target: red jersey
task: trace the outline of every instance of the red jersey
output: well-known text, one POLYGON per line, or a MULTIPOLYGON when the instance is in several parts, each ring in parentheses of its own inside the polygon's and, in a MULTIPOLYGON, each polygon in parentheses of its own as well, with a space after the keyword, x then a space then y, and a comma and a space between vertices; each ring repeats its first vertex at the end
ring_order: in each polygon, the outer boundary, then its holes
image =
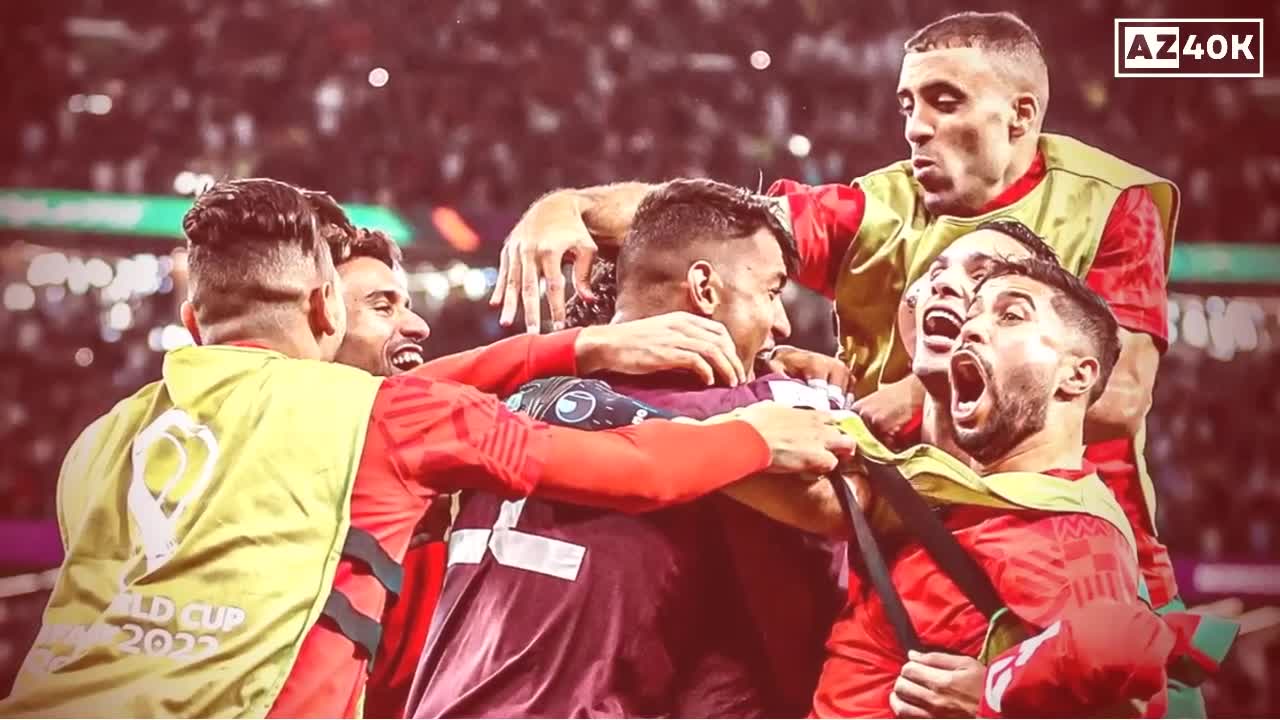
MULTIPOLYGON (((1151 336, 1162 352, 1168 345, 1167 270, 1159 212, 1147 188, 1135 187, 1120 193, 1108 217, 1092 266, 1084 279, 1090 288, 1106 299, 1122 328, 1151 336)), ((786 197, 792 221, 792 228, 801 261, 796 278, 798 282, 833 299, 835 282, 848 246, 855 241, 865 210, 865 195, 859 186, 843 184, 809 186, 783 179, 772 186, 768 194, 786 197)), ((1088 446, 1086 457, 1116 496, 1133 528, 1138 545, 1140 565, 1154 604, 1159 607, 1169 602, 1178 592, 1167 550, 1157 539, 1142 490, 1139 468, 1141 459, 1133 438, 1121 438, 1088 446)), ((1043 180, 1046 172, 1043 155, 1038 154, 1025 175, 974 214, 984 214, 1021 200, 1043 180)))
MULTIPOLYGON (((490 491, 505 497, 526 496, 535 489, 551 497, 618 509, 640 511, 690 499, 769 466, 771 452, 751 426, 737 421, 693 428, 658 420, 615 431, 588 433, 553 427, 512 413, 488 391, 507 394, 537 375, 573 374, 576 330, 544 336, 521 336, 429 363, 410 373, 385 379, 376 395, 350 501, 351 525, 368 531, 398 563, 403 557, 413 530, 434 498, 465 486, 490 491), (682 452, 690 446, 737 446, 743 451, 728 458, 689 451, 690 462, 673 469, 657 463, 656 452, 682 452)), ((311 628, 269 715, 273 717, 355 717, 364 690, 367 660, 353 641, 324 619, 311 628)), ((381 618, 387 591, 366 568, 344 557, 338 567, 333 585, 358 613, 370 618, 381 618)))
MULTIPOLYGON (((1138 597, 1138 572, 1126 539, 1112 524, 1088 515, 1019 511, 1013 512, 966 506, 951 507, 943 521, 959 542, 989 576, 1008 609, 1033 629, 1044 629, 1071 609, 1104 599, 1148 610, 1138 597)), ((907 657, 896 639, 878 596, 856 577, 850 577, 852 600, 835 624, 827 646, 828 654, 814 699, 813 714, 823 717, 891 717, 889 695, 907 657)), ((982 650, 989 622, 918 543, 908 542, 892 556, 890 574, 923 645, 940 651, 975 656, 982 650)))

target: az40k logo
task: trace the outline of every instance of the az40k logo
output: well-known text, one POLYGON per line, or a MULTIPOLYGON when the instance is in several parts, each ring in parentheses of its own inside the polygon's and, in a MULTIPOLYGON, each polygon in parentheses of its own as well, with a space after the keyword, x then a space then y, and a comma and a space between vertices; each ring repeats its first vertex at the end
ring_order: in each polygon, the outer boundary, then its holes
POLYGON ((1115 24, 1115 77, 1263 77, 1263 21, 1259 19, 1116 19, 1115 24))

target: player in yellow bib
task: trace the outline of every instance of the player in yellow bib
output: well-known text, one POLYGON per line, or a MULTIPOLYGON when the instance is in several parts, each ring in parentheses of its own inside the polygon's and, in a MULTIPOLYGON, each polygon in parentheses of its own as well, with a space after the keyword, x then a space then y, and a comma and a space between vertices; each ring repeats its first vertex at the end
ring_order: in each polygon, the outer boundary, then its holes
MULTIPOLYGON (((907 355, 896 335, 894 318, 905 290, 955 238, 992 219, 1014 218, 1048 240, 1062 264, 1106 300, 1121 325, 1122 354, 1105 392, 1086 417, 1088 457, 1119 501, 1135 530, 1144 577, 1158 606, 1176 602, 1176 587, 1166 550, 1155 537, 1155 494, 1142 459, 1145 419, 1167 330, 1167 261, 1177 218, 1178 191, 1173 183, 1073 138, 1041 132, 1049 97, 1048 70, 1038 38, 1020 19, 1008 13, 960 13, 927 25, 908 41, 897 90, 911 158, 862 175, 851 184, 809 186, 782 179, 768 191, 792 232, 802 263, 795 279, 835 301, 841 357, 848 369, 849 387, 860 397, 855 408, 879 434, 891 436, 911 426, 921 407, 923 388, 910 374, 907 355)), ((552 192, 529 209, 507 241, 493 302, 503 304, 502 320, 509 324, 522 303, 529 330, 539 329, 539 280, 545 277, 553 325, 562 322, 564 303, 563 259, 572 256, 577 291, 588 294, 587 273, 597 248, 619 243, 648 184, 621 183, 610 186, 552 192)))

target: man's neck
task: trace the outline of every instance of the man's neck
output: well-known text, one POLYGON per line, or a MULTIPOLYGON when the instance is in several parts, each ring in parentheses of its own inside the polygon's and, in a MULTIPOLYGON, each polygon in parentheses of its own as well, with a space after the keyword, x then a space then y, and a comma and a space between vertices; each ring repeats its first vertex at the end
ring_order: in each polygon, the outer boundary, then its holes
POLYGON ((1003 457, 989 464, 983 464, 974 460, 972 467, 981 475, 987 475, 1003 472, 1033 472, 1040 473, 1052 470, 1072 470, 1082 468, 1084 459, 1084 446, 1082 432, 1071 438, 1057 438, 1052 435, 1056 426, 1052 422, 1048 422, 1045 429, 1027 438, 1003 457))
POLYGON ((240 345, 257 347, 277 352, 291 358, 321 360, 319 349, 312 336, 301 337, 298 333, 287 333, 219 332, 206 334, 204 338, 206 345, 240 345))
POLYGON ((950 395, 935 395, 926 388, 922 411, 921 439, 925 443, 936 447, 964 462, 971 463, 970 457, 956 444, 952 430, 952 422, 950 414, 950 395))
POLYGON ((993 187, 986 201, 971 211, 974 216, 987 213, 1016 202, 1027 194, 1038 184, 1044 173, 1043 160, 1037 161, 1040 157, 1037 136, 1033 139, 1029 139, 1015 149, 1009 165, 1000 179, 999 184, 993 187), (1038 172, 1032 173, 1033 168, 1037 168, 1038 172))

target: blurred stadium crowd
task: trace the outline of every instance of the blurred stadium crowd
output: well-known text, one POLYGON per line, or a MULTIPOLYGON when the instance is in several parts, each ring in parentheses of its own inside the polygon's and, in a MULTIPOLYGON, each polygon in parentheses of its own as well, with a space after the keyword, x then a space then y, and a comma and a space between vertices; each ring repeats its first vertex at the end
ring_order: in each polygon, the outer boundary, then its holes
MULTIPOLYGON (((893 92, 902 43, 913 29, 949 11, 1005 9, 1009 3, 891 0, 873 5, 826 0, 620 0, 604 3, 545 0, 447 0, 415 4, 409 19, 402 4, 364 0, 186 0, 121 5, 100 0, 0 4, 0 56, 11 69, 0 89, 0 186, 173 194, 183 173, 215 176, 267 175, 326 190, 345 202, 374 202, 420 218, 430 204, 515 213, 548 189, 635 177, 709 176, 750 186, 784 176, 813 182, 842 180, 901 157, 905 147, 893 92)), ((111 247, 50 250, 24 239, 0 247, 5 288, 0 311, 0 440, 8 450, 0 469, 0 518, 50 519, 54 514, 53 484, 64 452, 81 429, 126 394, 158 376, 162 350, 190 340, 175 322, 184 280, 182 258, 157 245, 138 255, 111 247)), ((1170 299, 1176 339, 1160 370, 1146 455, 1161 491, 1161 535, 1176 557, 1271 561, 1280 553, 1280 302, 1275 297, 1233 300, 1178 293, 1170 299), (1214 324, 1250 329, 1230 337, 1214 324)), ((1280 90, 1264 83, 1122 82, 1111 79, 1111 17, 1179 15, 1187 3, 1083 1, 1073 13, 1057 14, 1053 3, 1023 3, 1019 10, 1045 42, 1054 82, 1048 130, 1075 135, 1179 181, 1185 195, 1179 241, 1272 242, 1280 235, 1280 152, 1259 116, 1280 120, 1280 90)), ((410 269, 416 304, 433 325, 427 355, 436 356, 489 342, 505 333, 484 302, 495 276, 491 268, 418 264, 410 269)), ((1208 691, 1215 715, 1255 714, 1276 708, 1274 650, 1257 650, 1208 691)), ((796 344, 824 351, 832 348, 829 304, 789 289, 796 344)), ((44 595, 29 594, 20 603, 0 603, 0 679, 21 658, 14 629, 34 627, 44 595)), ((1255 14, 1277 22, 1280 4, 1268 3, 1255 14)))
MULTIPOLYGON (((114 4, 99 0, 64 0, 52 3, 8 3, 0 12, 0 53, 28 70, 11 75, 0 93, 7 111, 0 121, 0 181, 15 186, 169 193, 183 170, 220 177, 256 173, 329 190, 344 200, 408 207, 428 202, 475 209, 520 208, 550 187, 703 174, 750 186, 779 176, 830 182, 900 158, 905 147, 893 92, 902 42, 914 28, 950 11, 1006 9, 1007 2, 941 0, 855 6, 836 0, 621 0, 611 3, 567 3, 550 0, 451 0, 413 5, 365 0, 249 0, 114 4)), ((1051 66, 1053 93, 1047 128, 1108 148, 1123 148, 1127 159, 1180 181, 1185 193, 1181 238, 1249 242, 1280 231, 1280 154, 1259 117, 1280 118, 1280 92, 1269 83, 1113 80, 1111 17, 1180 17, 1195 2, 1087 0, 1064 14, 1051 3, 1028 3, 1018 9, 1041 34, 1051 66)), ((1251 13, 1277 19, 1280 5, 1261 2, 1251 13)))

